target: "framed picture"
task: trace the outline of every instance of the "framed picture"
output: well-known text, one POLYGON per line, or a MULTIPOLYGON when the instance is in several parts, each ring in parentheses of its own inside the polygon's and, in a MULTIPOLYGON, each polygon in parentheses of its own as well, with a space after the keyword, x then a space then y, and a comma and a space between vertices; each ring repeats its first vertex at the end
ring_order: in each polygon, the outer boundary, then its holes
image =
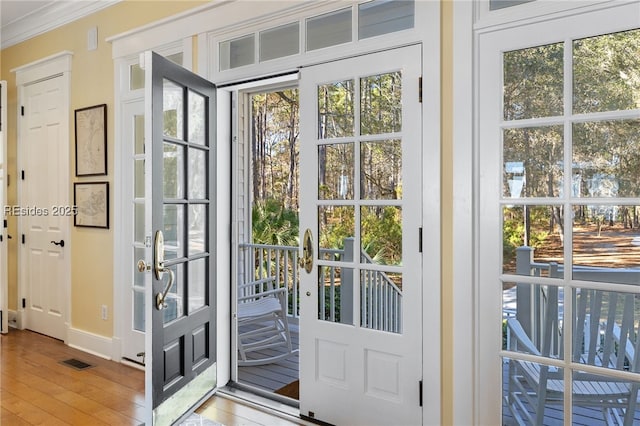
POLYGON ((76 208, 76 213, 74 217, 74 225, 82 227, 109 228, 109 182, 76 182, 74 185, 74 205, 76 208))
POLYGON ((106 104, 102 104, 85 108, 75 110, 75 143, 76 165, 76 176, 84 176, 107 175, 107 153, 106 149, 107 145, 107 113, 106 104))

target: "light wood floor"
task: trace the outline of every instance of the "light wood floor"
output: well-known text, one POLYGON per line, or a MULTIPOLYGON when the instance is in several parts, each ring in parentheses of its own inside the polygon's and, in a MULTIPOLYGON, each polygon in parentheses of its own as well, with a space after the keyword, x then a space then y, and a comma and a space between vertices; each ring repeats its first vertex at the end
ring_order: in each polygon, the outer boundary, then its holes
MULTIPOLYGON (((16 426, 27 425, 138 425, 142 423, 144 400, 144 373, 139 370, 94 356, 67 346, 61 342, 32 332, 10 329, 9 334, 0 336, 0 424, 16 426), (92 368, 79 371, 59 363, 70 358, 75 358, 92 365, 92 368)), ((239 425, 291 425, 304 424, 295 420, 286 420, 248 405, 215 395, 196 411, 201 415, 228 426, 239 425)))

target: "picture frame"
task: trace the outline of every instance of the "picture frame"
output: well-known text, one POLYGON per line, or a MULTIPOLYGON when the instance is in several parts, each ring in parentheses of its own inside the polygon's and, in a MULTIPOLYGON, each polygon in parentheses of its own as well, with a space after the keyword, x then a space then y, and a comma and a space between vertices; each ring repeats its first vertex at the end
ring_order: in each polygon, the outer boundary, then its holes
POLYGON ((74 185, 74 205, 75 209, 74 222, 74 226, 81 227, 104 228, 109 229, 109 182, 76 182, 74 185))
POLYGON ((107 104, 101 104, 75 110, 75 146, 76 168, 76 176, 90 176, 107 175, 107 104))

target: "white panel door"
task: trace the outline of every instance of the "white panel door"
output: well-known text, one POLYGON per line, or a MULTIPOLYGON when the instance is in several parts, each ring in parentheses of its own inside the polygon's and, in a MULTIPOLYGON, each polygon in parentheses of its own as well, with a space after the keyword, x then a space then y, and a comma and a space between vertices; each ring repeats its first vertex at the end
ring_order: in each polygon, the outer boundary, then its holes
MULTIPOLYGON (((0 219, 4 219, 3 224, 0 224, 0 332, 4 333, 8 332, 8 281, 7 258, 7 243, 6 220, 7 212, 5 211, 0 219)), ((7 174, 6 155, 6 141, 7 111, 6 107, 7 103, 7 88, 6 81, 0 81, 0 206, 6 206, 6 189, 7 185, 6 178, 7 174)))
POLYGON ((300 225, 304 264, 301 273, 301 321, 300 410, 302 415, 333 424, 371 425, 420 424, 422 420, 420 387, 422 378, 422 257, 420 243, 422 205, 421 168, 421 106, 419 98, 421 46, 404 48, 303 68, 300 82, 301 114, 301 184, 302 188, 300 225))
POLYGON ((23 181, 20 202, 17 210, 11 213, 21 216, 21 233, 19 243, 24 245, 23 250, 26 260, 23 298, 22 302, 26 316, 26 328, 64 341, 67 297, 65 281, 67 275, 65 258, 68 254, 68 229, 73 211, 68 208, 67 190, 68 178, 68 141, 63 138, 68 124, 68 111, 64 108, 63 77, 56 77, 24 86, 23 101, 24 111, 21 138, 23 158, 20 174, 23 181))

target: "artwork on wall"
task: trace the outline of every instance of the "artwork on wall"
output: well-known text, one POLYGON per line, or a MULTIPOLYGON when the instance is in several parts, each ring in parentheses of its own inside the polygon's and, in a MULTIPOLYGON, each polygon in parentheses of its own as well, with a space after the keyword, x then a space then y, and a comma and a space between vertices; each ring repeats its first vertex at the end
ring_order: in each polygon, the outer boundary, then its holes
POLYGON ((85 108, 75 110, 75 143, 76 165, 76 176, 84 176, 107 175, 107 154, 106 150, 107 144, 107 113, 106 104, 102 104, 85 108))
POLYGON ((80 183, 78 182, 74 184, 74 204, 77 209, 76 215, 74 217, 74 225, 82 227, 109 228, 109 182, 94 182, 80 183))

